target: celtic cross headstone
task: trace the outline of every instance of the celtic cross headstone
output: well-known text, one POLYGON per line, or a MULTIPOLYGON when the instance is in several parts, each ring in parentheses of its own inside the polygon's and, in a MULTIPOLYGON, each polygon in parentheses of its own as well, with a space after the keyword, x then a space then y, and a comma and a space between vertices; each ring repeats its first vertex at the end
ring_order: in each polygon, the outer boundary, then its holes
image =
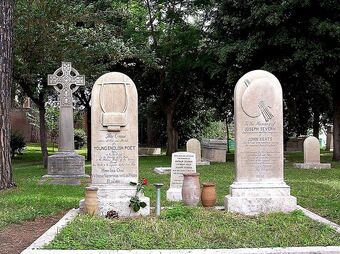
POLYGON ((71 62, 62 62, 62 67, 58 68, 52 75, 48 75, 48 85, 52 87, 59 92, 59 103, 60 107, 59 126, 59 138, 58 151, 55 155, 49 156, 48 163, 48 175, 45 175, 44 178, 57 178, 56 183, 75 184, 81 183, 79 180, 75 181, 72 179, 78 179, 82 177, 88 177, 85 173, 85 168, 84 157, 74 152, 74 132, 73 109, 73 93, 81 86, 85 85, 85 75, 79 75, 77 70, 73 68, 71 62), (64 181, 66 179, 71 179, 71 181, 68 180, 64 181))

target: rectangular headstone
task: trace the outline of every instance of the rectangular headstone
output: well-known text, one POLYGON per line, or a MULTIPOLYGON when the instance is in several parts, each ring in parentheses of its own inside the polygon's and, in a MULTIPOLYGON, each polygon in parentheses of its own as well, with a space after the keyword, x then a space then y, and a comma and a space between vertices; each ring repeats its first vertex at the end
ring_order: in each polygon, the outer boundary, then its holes
POLYGON ((227 147, 227 140, 219 139, 202 139, 202 157, 206 160, 207 160, 211 162, 226 162, 227 158, 226 159, 227 147))
POLYGON ((167 192, 167 200, 172 201, 180 201, 182 200, 182 196, 183 174, 184 173, 196 172, 196 161, 195 154, 186 152, 178 152, 172 154, 171 170, 170 187, 167 192))
POLYGON ((235 131, 236 145, 235 149, 236 165, 236 178, 234 182, 230 187, 230 195, 225 197, 225 206, 228 211, 251 215, 276 211, 280 211, 287 212, 296 209, 296 198, 290 195, 290 187, 285 184, 283 177, 283 126, 282 89, 280 84, 276 77, 270 73, 265 71, 257 70, 245 74, 238 82, 235 88, 234 96, 235 118, 235 131))
POLYGON ((148 215, 150 212, 150 204, 149 199, 141 195, 140 199, 148 204, 146 208, 142 208, 138 213, 134 213, 129 206, 129 199, 136 194, 136 186, 131 186, 130 182, 138 182, 138 116, 137 91, 134 83, 129 77, 122 73, 115 72, 105 74, 98 79, 94 85, 92 92, 91 123, 92 147, 92 186, 98 188, 98 197, 100 214, 105 215, 110 210, 116 211, 120 217, 143 215, 148 215))

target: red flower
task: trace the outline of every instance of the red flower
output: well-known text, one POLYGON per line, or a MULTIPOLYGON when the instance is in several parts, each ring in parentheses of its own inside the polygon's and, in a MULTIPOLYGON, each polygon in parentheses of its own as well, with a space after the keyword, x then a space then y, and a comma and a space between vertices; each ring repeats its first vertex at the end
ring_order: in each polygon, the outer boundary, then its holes
POLYGON ((142 178, 142 185, 147 185, 148 184, 148 180, 146 178, 142 178))

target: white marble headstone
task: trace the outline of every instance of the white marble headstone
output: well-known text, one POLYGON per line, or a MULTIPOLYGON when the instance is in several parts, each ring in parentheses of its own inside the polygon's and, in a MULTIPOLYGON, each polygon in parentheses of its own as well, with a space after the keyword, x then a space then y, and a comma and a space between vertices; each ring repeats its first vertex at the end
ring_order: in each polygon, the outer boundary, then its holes
POLYGON ((235 88, 234 95, 235 125, 235 141, 236 178, 230 189, 230 195, 225 197, 225 206, 228 211, 251 215, 276 211, 288 212, 296 209, 296 198, 290 195, 290 187, 284 182, 283 175, 283 126, 282 89, 280 83, 275 76, 268 72, 260 70, 256 70, 247 73, 239 80, 235 88))
POLYGON ((98 196, 100 215, 106 215, 107 211, 112 210, 117 211, 119 216, 124 217, 129 216, 146 215, 150 213, 150 209, 149 198, 142 196, 140 198, 147 203, 147 207, 141 209, 139 213, 134 213, 129 206, 129 201, 136 191, 136 187, 130 185, 130 182, 138 182, 138 116, 137 91, 134 83, 129 77, 124 74, 116 72, 112 72, 101 76, 95 83, 92 91, 91 110, 92 159, 92 187, 98 187, 98 196))
POLYGON ((183 174, 184 173, 196 172, 196 160, 195 155, 194 153, 184 152, 178 152, 172 154, 171 171, 170 183, 170 187, 167 191, 167 200, 172 201, 180 201, 182 200, 182 196, 183 174))

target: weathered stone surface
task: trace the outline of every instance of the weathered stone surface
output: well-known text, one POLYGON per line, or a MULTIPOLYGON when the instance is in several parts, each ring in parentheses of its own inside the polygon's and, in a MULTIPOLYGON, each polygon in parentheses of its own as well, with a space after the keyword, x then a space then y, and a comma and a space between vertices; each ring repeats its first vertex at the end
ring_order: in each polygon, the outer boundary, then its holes
POLYGON ((129 205, 130 198, 136 194, 136 186, 131 186, 130 182, 138 182, 138 124, 137 91, 134 83, 129 77, 124 74, 116 72, 112 72, 101 76, 95 83, 92 92, 92 105, 91 109, 92 119, 91 127, 92 131, 92 186, 98 188, 99 213, 104 216, 110 210, 117 211, 120 217, 125 217, 143 215, 148 215, 150 212, 150 199, 140 194, 140 199, 148 204, 146 208, 142 208, 138 213, 133 212, 129 205))
POLYGON ((200 141, 194 138, 190 139, 189 139, 186 144, 186 148, 187 152, 190 152, 195 154, 196 156, 196 165, 210 165, 210 163, 211 162, 202 160, 201 151, 201 146, 200 141))
POLYGON ((307 138, 306 138, 304 142, 304 163, 295 163, 294 166, 298 168, 305 169, 327 169, 331 168, 331 164, 327 163, 320 163, 320 146, 319 141, 316 137, 312 136, 307 138))
POLYGON ((153 173, 160 174, 170 174, 171 172, 171 167, 155 167, 153 171, 155 172, 153 173))
POLYGON ((212 162, 226 162, 226 152, 227 140, 217 139, 203 139, 202 142, 202 156, 204 161, 206 160, 212 162))
POLYGON ((303 151, 303 143, 306 137, 302 136, 303 137, 289 138, 289 140, 287 142, 287 146, 286 148, 287 152, 299 151, 303 151))
POLYGON ((48 85, 53 86, 59 93, 59 104, 60 108, 59 125, 59 133, 58 152, 48 158, 48 174, 42 177, 44 179, 51 178, 55 178, 55 180, 47 182, 51 184, 80 184, 79 178, 89 178, 89 176, 85 174, 85 160, 83 156, 79 155, 74 152, 74 134, 73 111, 73 101, 72 94, 81 86, 85 85, 85 78, 83 75, 79 75, 78 71, 73 68, 70 62, 63 62, 62 67, 56 70, 53 75, 48 75, 48 85), (63 180, 60 178, 66 178, 63 180))
POLYGON ((296 198, 290 195, 290 187, 284 182, 283 175, 283 123, 282 90, 279 82, 274 75, 266 71, 258 70, 245 74, 238 82, 235 88, 234 95, 235 121, 235 136, 236 144, 235 151, 236 173, 236 178, 234 182, 230 187, 230 194, 225 197, 225 207, 227 211, 236 212, 248 215, 278 211, 288 212, 296 209, 296 198))
POLYGON ((184 173, 192 173, 196 172, 196 161, 195 154, 186 152, 178 152, 172 154, 171 173, 170 183, 170 187, 167 191, 166 196, 167 194, 167 200, 172 201, 181 201, 182 199, 183 172, 184 173))
POLYGON ((327 129, 326 147, 326 150, 329 151, 333 151, 333 146, 334 148, 333 141, 333 126, 328 126, 327 129))
POLYGON ((138 154, 141 156, 148 156, 157 155, 161 155, 161 148, 144 147, 139 147, 138 150, 138 154))
POLYGON ((304 163, 320 163, 320 146, 319 141, 316 137, 312 136, 307 138, 306 138, 304 142, 304 163))

